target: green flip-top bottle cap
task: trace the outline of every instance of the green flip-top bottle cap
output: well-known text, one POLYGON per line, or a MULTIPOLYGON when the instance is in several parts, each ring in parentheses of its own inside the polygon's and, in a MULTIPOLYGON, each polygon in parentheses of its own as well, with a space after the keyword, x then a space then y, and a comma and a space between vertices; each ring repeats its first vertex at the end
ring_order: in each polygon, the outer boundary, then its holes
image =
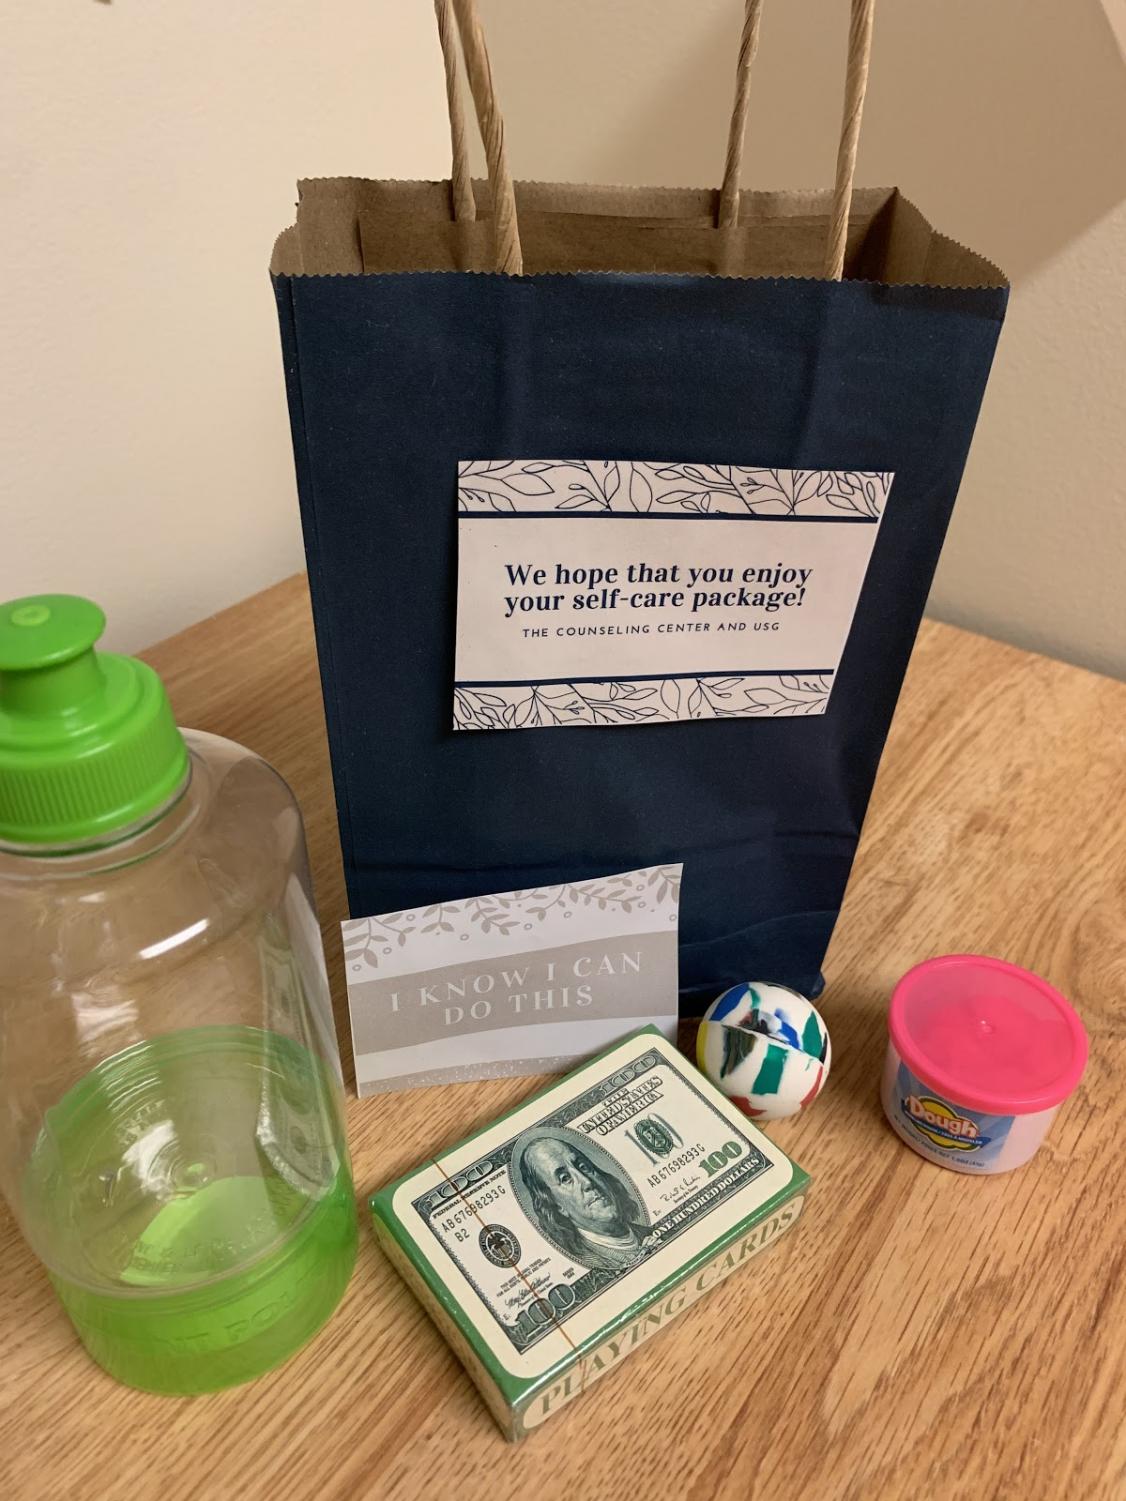
POLYGON ((95 839, 135 823, 170 799, 187 777, 187 748, 174 720, 162 682, 150 667, 136 659, 93 651, 105 627, 105 614, 93 602, 69 595, 41 595, 0 604, 0 841, 13 844, 63 844, 95 839))

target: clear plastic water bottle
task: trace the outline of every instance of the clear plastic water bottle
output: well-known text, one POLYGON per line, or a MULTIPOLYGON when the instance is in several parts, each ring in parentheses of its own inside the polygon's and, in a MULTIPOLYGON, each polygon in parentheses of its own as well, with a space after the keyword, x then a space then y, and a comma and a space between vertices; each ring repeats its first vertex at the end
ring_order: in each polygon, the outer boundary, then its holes
POLYGON ((330 1316, 348 1281, 356 1251, 356 1213, 344 1132, 338 1053, 309 881, 301 816, 289 788, 264 761, 233 742, 176 728, 161 680, 141 661, 93 651, 105 623, 98 606, 70 596, 41 596, 0 606, 0 1186, 90 1354, 112 1375, 133 1386, 174 1394, 212 1390, 251 1378, 286 1359, 330 1316))

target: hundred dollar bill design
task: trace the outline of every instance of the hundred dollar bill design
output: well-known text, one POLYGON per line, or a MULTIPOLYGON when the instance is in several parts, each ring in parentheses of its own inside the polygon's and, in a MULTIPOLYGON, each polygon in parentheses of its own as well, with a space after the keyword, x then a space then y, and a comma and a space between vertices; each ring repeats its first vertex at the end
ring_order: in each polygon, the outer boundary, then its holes
POLYGON ((595 1078, 583 1092, 531 1122, 412 1201, 413 1208, 457 1266, 515 1350, 526 1351, 684 1233, 699 1225, 773 1164, 760 1145, 766 1139, 739 1129, 701 1078, 700 1086, 659 1047, 650 1047, 623 1063, 611 1058, 605 1076, 595 1078))

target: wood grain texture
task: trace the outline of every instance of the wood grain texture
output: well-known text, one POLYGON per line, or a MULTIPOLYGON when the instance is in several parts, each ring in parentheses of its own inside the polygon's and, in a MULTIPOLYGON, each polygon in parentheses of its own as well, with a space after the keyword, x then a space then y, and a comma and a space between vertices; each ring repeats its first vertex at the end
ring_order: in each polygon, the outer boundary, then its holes
MULTIPOLYGON (((1126 686, 933 623, 919 639, 827 970, 823 1009, 833 1035, 834 1067, 822 1103, 771 1133, 815 1178, 807 1215, 795 1235, 704 1299, 592 1392, 518 1447, 505 1445, 454 1357, 377 1251, 363 1210, 359 1266, 342 1306, 325 1331, 278 1372, 219 1396, 176 1401, 121 1389, 88 1361, 8 1215, 0 1210, 0 1497, 71 1501, 350 1498, 684 1497, 696 1501, 811 1497, 821 1501, 1098 1498, 1126 1495, 1126 1207, 1118 1161, 1126 1064, 1126 686), (1076 1001, 1092 1036, 1089 1071, 1032 1165, 1013 1174, 974 1181, 924 1163, 892 1137, 877 1103, 887 999, 896 977, 922 957, 961 949, 999 954, 1039 970, 1076 1001)), ((345 1058, 349 1055, 338 924, 345 907, 306 589, 295 578, 195 627, 147 654, 167 680, 179 721, 241 740, 271 760, 294 786, 305 811, 345 1058)), ((350 1139, 360 1204, 372 1189, 531 1092, 535 1081, 511 1079, 348 1101, 350 1139)))

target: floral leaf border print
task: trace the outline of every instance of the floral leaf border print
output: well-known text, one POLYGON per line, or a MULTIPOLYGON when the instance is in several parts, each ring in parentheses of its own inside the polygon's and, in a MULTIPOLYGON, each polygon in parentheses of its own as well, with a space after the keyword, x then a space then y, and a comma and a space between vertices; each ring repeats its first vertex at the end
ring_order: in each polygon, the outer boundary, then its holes
POLYGON ((341 925, 349 986, 386 972, 411 973, 420 949, 425 960, 436 968, 464 951, 460 945, 484 938, 503 940, 515 937, 514 953, 520 953, 519 932, 549 931, 553 921, 595 912, 607 914, 607 921, 622 917, 621 933, 665 930, 677 920, 683 865, 675 863, 588 879, 427 904, 383 915, 346 919, 341 925))
POLYGON ((818 516, 877 523, 887 503, 894 475, 883 471, 790 470, 725 464, 590 460, 462 460, 458 466, 458 509, 462 514, 547 512, 647 514, 807 519, 818 516))
POLYGON ((511 684, 456 686, 454 694, 454 730, 462 731, 569 726, 604 726, 753 717, 801 717, 825 713, 834 675, 789 673, 736 675, 730 673, 661 679, 578 681, 562 684, 511 684))

